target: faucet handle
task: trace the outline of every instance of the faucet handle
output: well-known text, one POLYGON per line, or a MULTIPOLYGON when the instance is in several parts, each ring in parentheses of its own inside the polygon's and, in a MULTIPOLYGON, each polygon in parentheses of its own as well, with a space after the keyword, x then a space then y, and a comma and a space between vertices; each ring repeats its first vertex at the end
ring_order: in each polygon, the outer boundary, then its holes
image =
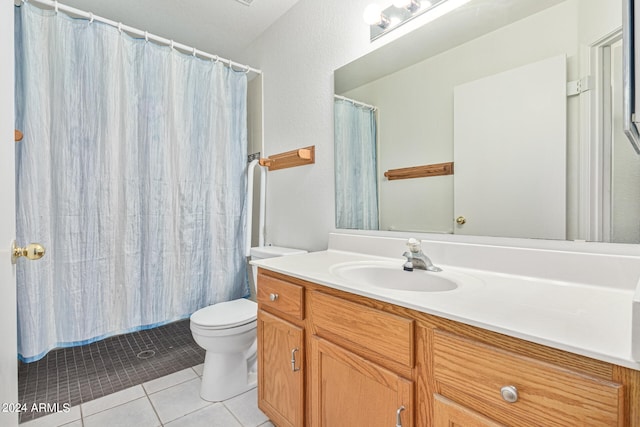
POLYGON ((417 253, 421 251, 421 242, 418 240, 414 238, 409 238, 406 244, 411 252, 413 253, 417 253))
POLYGON ((407 251, 405 251, 402 256, 406 258, 406 262, 403 265, 403 270, 406 271, 413 271, 413 261, 412 263, 413 256, 411 252, 407 251))

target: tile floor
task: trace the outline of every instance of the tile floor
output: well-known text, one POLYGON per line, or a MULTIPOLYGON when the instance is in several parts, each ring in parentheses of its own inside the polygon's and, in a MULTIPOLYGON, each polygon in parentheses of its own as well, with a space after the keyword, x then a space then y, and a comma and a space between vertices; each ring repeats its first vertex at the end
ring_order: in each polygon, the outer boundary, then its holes
MULTIPOLYGON (((189 318, 155 328, 111 337, 83 346, 56 349, 51 351, 41 360, 29 364, 19 362, 18 375, 19 386, 18 401, 30 409, 34 403, 54 404, 76 406, 176 372, 200 364, 204 361, 205 351, 196 344, 191 335, 189 318)), ((34 412, 26 411, 20 413, 20 421, 25 422, 42 416, 44 412, 34 412)))
POLYGON ((202 400, 199 395, 202 370, 202 365, 197 365, 126 389, 70 408, 69 412, 60 412, 48 415, 20 424, 21 427, 150 427, 166 426, 175 427, 274 427, 266 416, 257 408, 257 389, 252 390, 223 402, 214 403, 202 400))

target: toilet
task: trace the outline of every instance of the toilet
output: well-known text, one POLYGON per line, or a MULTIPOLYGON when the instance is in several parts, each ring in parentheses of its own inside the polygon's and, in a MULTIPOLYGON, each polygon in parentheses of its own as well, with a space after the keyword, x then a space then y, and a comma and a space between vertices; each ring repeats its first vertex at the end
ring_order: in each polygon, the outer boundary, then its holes
MULTIPOLYGON (((203 399, 209 401, 222 401, 243 393, 255 387, 257 382, 257 303, 248 299, 242 298, 205 307, 192 314, 190 318, 190 328, 195 342, 206 351, 200 394, 203 399)), ((307 253, 303 250, 271 246, 251 247, 249 259, 254 260, 296 254, 307 253)), ((254 284, 257 283, 257 267, 252 266, 254 284)))

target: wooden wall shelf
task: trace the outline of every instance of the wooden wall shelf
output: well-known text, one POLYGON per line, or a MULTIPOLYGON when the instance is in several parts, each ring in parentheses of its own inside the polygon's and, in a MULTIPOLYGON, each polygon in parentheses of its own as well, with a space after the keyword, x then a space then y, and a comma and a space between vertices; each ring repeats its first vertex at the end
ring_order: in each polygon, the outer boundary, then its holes
POLYGON ((384 173, 384 176, 388 178, 388 180, 408 179, 414 178, 450 175, 454 173, 453 161, 444 163, 426 165, 389 170, 384 173))
POLYGON ((311 164, 315 163, 315 146, 311 146, 302 148, 274 155, 260 159, 260 165, 267 167, 269 171, 311 164))

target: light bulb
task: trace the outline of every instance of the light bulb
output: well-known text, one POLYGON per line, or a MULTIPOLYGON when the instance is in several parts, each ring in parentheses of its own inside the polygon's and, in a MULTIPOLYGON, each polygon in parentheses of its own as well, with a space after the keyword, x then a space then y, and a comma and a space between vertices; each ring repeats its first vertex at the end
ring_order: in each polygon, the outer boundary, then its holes
POLYGON ((378 4, 372 3, 367 6, 364 11, 363 16, 364 21, 369 25, 379 25, 382 21, 382 9, 378 4))

